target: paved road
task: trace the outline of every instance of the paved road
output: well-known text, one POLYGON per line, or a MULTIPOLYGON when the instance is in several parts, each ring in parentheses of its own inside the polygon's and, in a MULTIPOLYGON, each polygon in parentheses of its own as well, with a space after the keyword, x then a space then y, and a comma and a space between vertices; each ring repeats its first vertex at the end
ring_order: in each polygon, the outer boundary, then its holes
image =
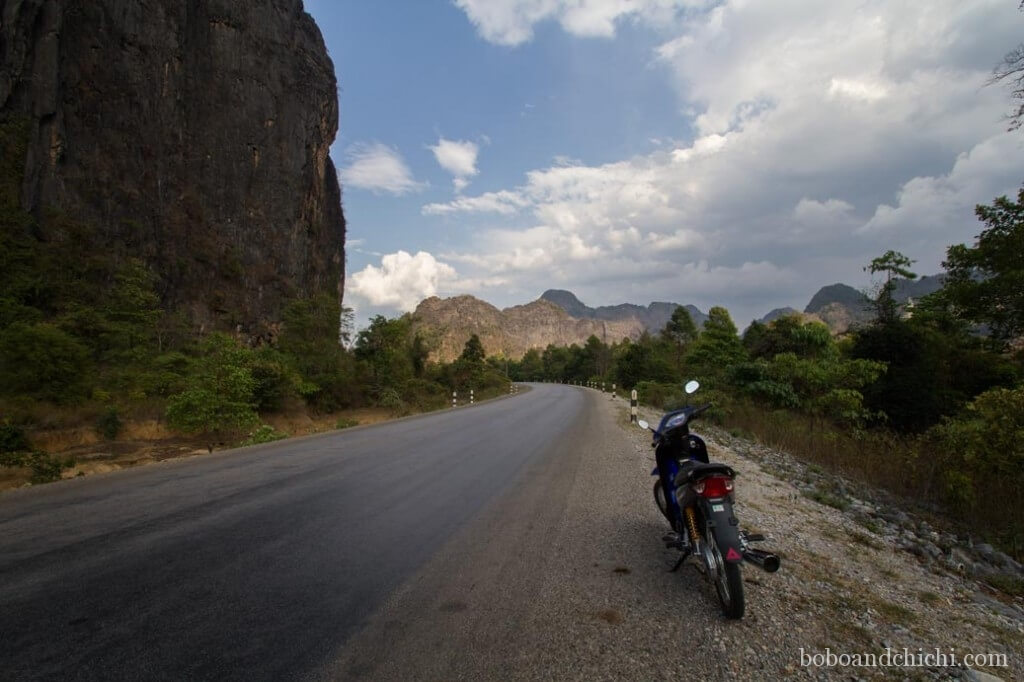
POLYGON ((552 475, 571 475, 579 456, 581 425, 596 394, 564 386, 537 385, 526 394, 481 405, 367 428, 183 460, 13 492, 0 497, 0 679, 302 679, 319 674, 387 598, 459 530, 514 491, 551 488, 552 475))

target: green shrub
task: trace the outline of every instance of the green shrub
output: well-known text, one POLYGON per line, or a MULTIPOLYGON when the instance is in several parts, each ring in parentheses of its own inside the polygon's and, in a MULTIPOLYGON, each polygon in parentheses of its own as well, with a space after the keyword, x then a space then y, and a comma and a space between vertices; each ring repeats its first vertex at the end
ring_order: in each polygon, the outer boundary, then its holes
POLYGON ((688 396, 683 392, 681 385, 648 381, 642 381, 637 383, 635 387, 638 395, 638 401, 662 410, 671 409, 681 402, 686 405, 688 396))
POLYGON ((247 438, 240 445, 247 446, 271 442, 287 438, 287 433, 277 431, 271 425, 263 424, 249 434, 247 438))
POLYGON ((338 429, 343 429, 357 426, 361 423, 358 420, 350 418, 339 418, 336 423, 335 428, 338 429))
POLYGON ((33 451, 31 452, 0 452, 0 466, 15 467, 25 467, 31 470, 30 482, 34 485, 60 480, 62 471, 75 465, 73 458, 57 458, 41 451, 33 451))
POLYGON ((253 395, 257 411, 276 411, 281 409, 286 399, 296 394, 302 379, 289 367, 288 358, 273 348, 263 347, 253 353, 249 366, 254 382, 253 395))
POLYGON ((254 426, 258 421, 258 417, 249 401, 233 400, 228 396, 202 387, 194 387, 169 398, 166 414, 167 419, 172 428, 188 434, 213 433, 234 430, 254 426))
POLYGON ((97 433, 107 440, 115 440, 121 432, 123 425, 118 408, 114 406, 109 406, 98 418, 95 425, 97 433))
POLYGON ((404 388, 404 393, 407 397, 408 402, 415 406, 418 410, 425 411, 441 408, 447 404, 450 399, 450 392, 438 382, 425 379, 414 378, 407 381, 404 388))
POLYGON ((85 380, 89 365, 88 350, 77 340, 53 325, 45 323, 30 324, 15 323, 0 332, 0 391, 9 395, 25 395, 61 403, 70 402, 85 395, 85 380))
POLYGON ((1016 496, 1024 487, 1024 385, 1013 389, 993 389, 981 394, 967 406, 959 418, 947 421, 929 430, 928 437, 935 445, 934 451, 941 460, 947 499, 961 510, 973 509, 983 490, 987 498, 998 492, 1016 496))
POLYGON ((166 416, 171 427, 184 433, 197 434, 211 434, 248 428, 256 425, 259 421, 255 408, 254 396, 255 384, 249 365, 252 352, 240 346, 231 338, 222 334, 212 334, 202 344, 203 355, 196 361, 195 373, 188 379, 188 389, 171 397, 168 401, 166 416))
POLYGON ((75 462, 72 458, 57 458, 40 451, 36 451, 26 456, 25 465, 31 469, 32 473, 29 481, 34 485, 60 480, 63 470, 73 467, 75 462))
POLYGON ((393 415, 399 416, 403 416, 409 413, 409 407, 396 390, 391 388, 385 388, 378 394, 377 404, 382 407, 389 409, 393 415))
POLYGON ((25 451, 30 449, 30 444, 23 428, 10 422, 5 420, 0 426, 0 454, 5 453, 11 453, 25 451))

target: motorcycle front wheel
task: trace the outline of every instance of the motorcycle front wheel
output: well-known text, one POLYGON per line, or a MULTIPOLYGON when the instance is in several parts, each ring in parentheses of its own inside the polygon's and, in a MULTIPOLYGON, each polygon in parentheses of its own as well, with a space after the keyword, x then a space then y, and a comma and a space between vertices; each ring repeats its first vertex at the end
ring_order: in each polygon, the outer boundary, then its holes
POLYGON ((715 586, 724 616, 729 619, 740 619, 744 616, 745 605, 740 563, 726 563, 721 559, 721 555, 716 546, 715 551, 721 567, 715 579, 715 586))

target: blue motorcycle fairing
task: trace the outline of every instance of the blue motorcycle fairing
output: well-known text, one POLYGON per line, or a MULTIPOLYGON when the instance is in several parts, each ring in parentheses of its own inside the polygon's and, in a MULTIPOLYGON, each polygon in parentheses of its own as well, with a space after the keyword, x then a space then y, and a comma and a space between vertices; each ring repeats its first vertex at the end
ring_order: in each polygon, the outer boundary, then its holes
MULTIPOLYGON (((660 434, 665 432, 669 420, 689 412, 693 410, 692 406, 687 406, 681 409, 666 413, 662 418, 656 431, 660 434)), ((675 426, 676 424, 671 425, 675 426)))

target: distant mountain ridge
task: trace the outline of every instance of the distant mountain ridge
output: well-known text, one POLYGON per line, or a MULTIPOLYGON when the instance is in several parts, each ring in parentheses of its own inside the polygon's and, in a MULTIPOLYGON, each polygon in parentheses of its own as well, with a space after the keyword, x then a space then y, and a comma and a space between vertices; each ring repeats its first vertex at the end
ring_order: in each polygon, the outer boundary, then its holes
MULTIPOLYGON (((613 321, 638 320, 651 333, 660 332, 664 327, 677 307, 682 304, 667 302, 653 302, 645 307, 637 304, 625 303, 612 306, 601 306, 594 308, 585 305, 571 292, 565 290, 549 289, 542 294, 540 298, 558 305, 572 317, 613 321)), ((709 317, 693 305, 682 305, 686 309, 699 329, 709 317)))
MULTIPOLYGON (((589 307, 570 291, 549 288, 534 302, 502 309, 467 294, 445 299, 433 297, 423 300, 414 312, 414 328, 426 336, 432 349, 431 358, 446 362, 456 359, 472 334, 478 335, 488 355, 502 355, 516 361, 530 348, 545 349, 550 343, 558 346, 583 345, 592 334, 607 344, 620 342, 624 338, 637 339, 645 331, 655 334, 662 330, 679 304, 668 302, 652 302, 648 306, 626 303, 610 306, 589 307)), ((804 319, 823 321, 834 334, 843 334, 855 326, 869 322, 875 314, 871 301, 864 293, 846 284, 836 283, 821 288, 814 294, 802 313, 791 307, 776 308, 758 321, 766 324, 788 315, 801 315, 804 319)), ((893 295, 902 309, 908 310, 911 302, 941 288, 944 276, 936 275, 914 280, 897 280, 893 295)), ((709 317, 693 305, 684 305, 700 329, 709 317)))
POLYGON ((607 344, 619 342, 624 338, 638 339, 644 330, 642 323, 635 319, 609 320, 573 317, 557 304, 547 300, 539 299, 525 305, 513 306, 503 310, 472 296, 464 295, 445 299, 430 297, 421 302, 413 313, 414 329, 424 335, 431 350, 431 358, 448 363, 460 355, 467 340, 474 334, 479 337, 487 355, 501 355, 517 361, 531 348, 544 349, 550 344, 558 346, 583 345, 592 334, 607 344))

